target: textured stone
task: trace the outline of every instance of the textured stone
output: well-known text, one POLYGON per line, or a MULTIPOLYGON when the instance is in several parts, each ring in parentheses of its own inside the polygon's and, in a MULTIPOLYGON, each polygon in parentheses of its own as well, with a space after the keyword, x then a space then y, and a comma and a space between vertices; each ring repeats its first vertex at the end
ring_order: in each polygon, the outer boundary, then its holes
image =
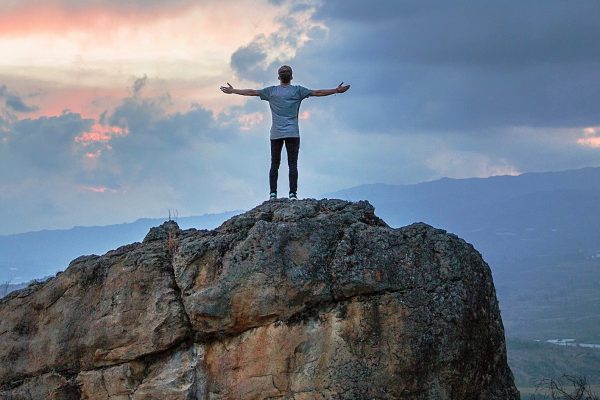
POLYGON ((165 350, 189 336, 189 323, 178 295, 179 290, 175 284, 169 258, 162 241, 126 246, 100 257, 95 256, 83 257, 74 260, 66 271, 30 292, 14 292, 0 302, 0 383, 56 370, 74 372, 136 359, 141 356, 165 350))
POLYGON ((419 223, 398 229, 389 228, 366 202, 353 203, 337 200, 275 200, 233 218, 215 230, 180 230, 173 221, 152 229, 142 242, 103 255, 76 259, 66 271, 50 281, 14 293, 0 303, 0 383, 5 396, 16 396, 31 389, 64 394, 63 398, 109 399, 450 399, 519 399, 507 364, 503 328, 489 267, 473 247, 450 233, 419 223))
POLYGON ((23 382, 18 383, 10 389, 6 390, 0 390, 0 399, 7 400, 74 400, 79 399, 79 392, 75 383, 72 378, 68 378, 58 373, 48 373, 34 377, 23 382))
POLYGON ((77 378, 77 382, 80 388, 81 398, 88 400, 114 400, 129 399, 143 380, 144 371, 146 366, 144 362, 137 361, 130 362, 107 368, 81 372, 77 378))
POLYGON ((201 399, 205 398, 206 388, 206 377, 202 362, 204 355, 204 347, 199 344, 195 344, 176 350, 151 364, 149 368, 148 373, 143 382, 136 390, 132 398, 135 400, 167 400, 190 399, 201 399))
POLYGON ((335 393, 340 398, 396 398, 402 393, 417 393, 424 390, 430 382, 427 375, 418 370, 420 353, 414 354, 411 348, 406 345, 408 340, 404 325, 408 310, 397 300, 398 294, 384 294, 338 303, 294 323, 275 323, 248 331, 238 336, 215 343, 207 348, 206 363, 211 381, 209 398, 222 399, 307 395, 331 398, 335 393))

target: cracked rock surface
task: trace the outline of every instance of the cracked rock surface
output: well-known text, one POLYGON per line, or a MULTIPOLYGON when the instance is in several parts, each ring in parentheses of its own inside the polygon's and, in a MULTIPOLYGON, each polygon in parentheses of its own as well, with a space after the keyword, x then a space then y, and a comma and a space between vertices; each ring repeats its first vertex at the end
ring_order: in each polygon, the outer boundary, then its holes
POLYGON ((215 230, 180 230, 173 221, 151 229, 143 242, 127 245, 101 256, 85 256, 72 261, 66 271, 47 281, 13 293, 0 301, 0 399, 447 399, 519 399, 506 358, 504 332, 489 267, 473 247, 456 236, 420 223, 393 230, 380 220, 369 203, 334 200, 274 200, 234 217, 215 230))

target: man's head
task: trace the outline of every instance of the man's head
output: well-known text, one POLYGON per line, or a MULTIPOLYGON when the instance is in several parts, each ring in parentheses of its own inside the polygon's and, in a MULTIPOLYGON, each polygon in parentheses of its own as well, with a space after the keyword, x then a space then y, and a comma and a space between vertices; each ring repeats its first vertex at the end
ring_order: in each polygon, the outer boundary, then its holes
POLYGON ((284 84, 289 84, 292 79, 293 79, 292 74, 292 69, 291 67, 287 65, 282 65, 278 70, 278 79, 284 84))

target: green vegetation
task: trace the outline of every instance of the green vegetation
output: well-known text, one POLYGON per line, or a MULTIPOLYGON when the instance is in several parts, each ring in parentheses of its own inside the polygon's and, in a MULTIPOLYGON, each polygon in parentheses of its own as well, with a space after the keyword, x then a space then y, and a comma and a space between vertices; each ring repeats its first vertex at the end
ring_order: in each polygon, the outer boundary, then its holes
POLYGON ((581 343, 600 344, 600 259, 574 255, 560 259, 539 257, 502 264, 492 265, 503 320, 507 337, 531 340, 540 340, 572 338, 581 343))
POLYGON ((578 376, 563 375, 562 377, 556 378, 550 378, 541 380, 533 392, 521 393, 522 399, 537 400, 600 400, 597 394, 597 389, 588 383, 586 377, 578 376))
MULTIPOLYGON (((543 379, 558 379, 566 375, 577 377, 585 377, 590 386, 591 390, 597 393, 600 392, 600 349, 560 346, 548 343, 513 339, 507 339, 508 362, 515 378, 515 382, 521 394, 523 400, 529 400, 535 394, 535 399, 549 399, 553 397, 543 397, 537 388, 543 379)), ((568 399, 568 397, 556 397, 556 399, 568 399)))

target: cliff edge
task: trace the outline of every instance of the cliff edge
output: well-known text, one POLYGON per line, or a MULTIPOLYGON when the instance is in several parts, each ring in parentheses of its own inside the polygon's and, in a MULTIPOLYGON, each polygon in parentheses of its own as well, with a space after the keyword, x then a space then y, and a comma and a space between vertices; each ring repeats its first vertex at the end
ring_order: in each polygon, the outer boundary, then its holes
POLYGON ((377 217, 370 203, 335 200, 275 200, 234 217, 215 230, 180 230, 173 221, 151 229, 143 242, 127 245, 101 256, 84 256, 72 261, 66 270, 48 281, 17 291, 0 300, 0 399, 374 399, 519 399, 506 358, 504 332, 490 270, 478 252, 462 239, 421 222, 393 230, 377 217))

